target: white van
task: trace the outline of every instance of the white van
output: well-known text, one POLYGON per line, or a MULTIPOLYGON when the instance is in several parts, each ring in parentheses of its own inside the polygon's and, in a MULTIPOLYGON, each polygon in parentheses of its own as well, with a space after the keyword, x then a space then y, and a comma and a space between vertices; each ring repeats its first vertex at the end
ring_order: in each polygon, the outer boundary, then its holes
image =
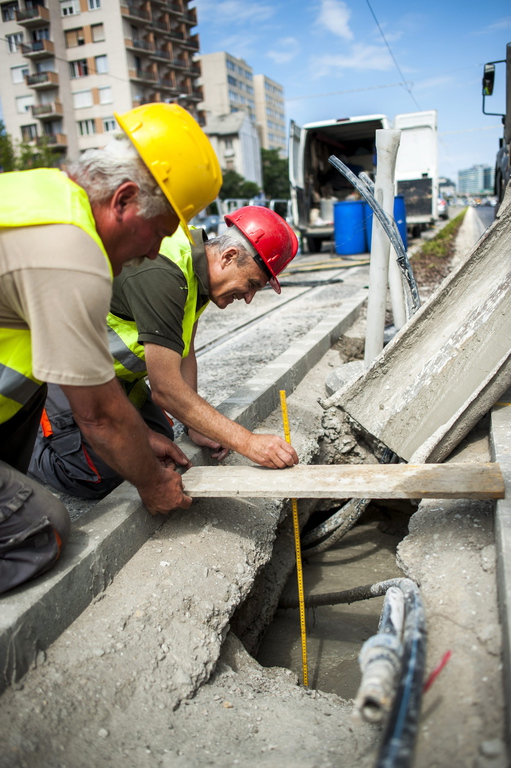
POLYGON ((396 166, 396 194, 404 196, 408 227, 415 236, 437 219, 438 175, 437 112, 428 111, 397 115, 392 124, 385 115, 367 115, 310 123, 301 128, 291 120, 289 140, 289 164, 293 225, 306 241, 310 252, 319 252, 323 241, 332 239, 334 234, 334 204, 353 194, 355 188, 328 161, 329 155, 335 155, 357 175, 363 170, 374 180, 376 166, 375 133, 378 129, 396 128, 402 131, 396 166))

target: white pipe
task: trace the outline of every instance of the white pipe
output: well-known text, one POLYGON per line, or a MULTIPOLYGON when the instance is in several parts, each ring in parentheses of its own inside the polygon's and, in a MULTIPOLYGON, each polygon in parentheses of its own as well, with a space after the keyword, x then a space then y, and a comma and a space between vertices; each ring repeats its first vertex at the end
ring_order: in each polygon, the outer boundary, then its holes
MULTIPOLYGON (((387 287, 388 282, 390 242, 375 215, 373 218, 367 318, 364 363, 367 368, 382 350, 383 346, 387 287)), ((375 196, 376 200, 386 213, 393 217, 394 197, 394 183, 396 159, 400 141, 401 130, 376 130, 377 169, 375 183, 375 196)))
POLYGON ((389 271, 389 284, 394 326, 398 330, 402 328, 406 321, 406 313, 402 273, 397 262, 397 258, 395 250, 391 246, 390 250, 389 271))

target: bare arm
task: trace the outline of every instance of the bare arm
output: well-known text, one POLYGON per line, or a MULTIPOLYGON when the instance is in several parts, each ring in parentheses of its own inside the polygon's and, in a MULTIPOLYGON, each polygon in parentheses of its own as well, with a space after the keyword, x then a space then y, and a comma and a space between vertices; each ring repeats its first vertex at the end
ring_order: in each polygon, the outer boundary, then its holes
MULTIPOLYGON (((197 323, 195 323, 191 340, 189 353, 186 357, 181 359, 181 374, 184 381, 196 394, 198 390, 197 367, 197 363, 194 344, 197 327, 197 323)), ((188 435, 193 442, 199 446, 211 449, 211 457, 221 462, 229 453, 229 448, 222 445, 218 442, 211 439, 193 429, 189 428, 188 435)))
POLYGON ((222 446, 232 449, 261 465, 274 468, 281 468, 298 463, 298 458, 294 449, 279 436, 255 434, 221 414, 196 393, 183 377, 181 369, 181 357, 177 352, 155 344, 145 343, 145 354, 152 395, 154 402, 175 416, 188 427, 218 443, 222 446))
POLYGON ((127 480, 135 485, 144 503, 151 513, 167 513, 170 509, 190 507, 191 499, 183 493, 181 476, 163 464, 165 449, 157 440, 152 450, 146 425, 124 394, 116 378, 105 384, 87 387, 67 386, 62 387, 70 403, 75 420, 86 438, 100 457, 127 480))

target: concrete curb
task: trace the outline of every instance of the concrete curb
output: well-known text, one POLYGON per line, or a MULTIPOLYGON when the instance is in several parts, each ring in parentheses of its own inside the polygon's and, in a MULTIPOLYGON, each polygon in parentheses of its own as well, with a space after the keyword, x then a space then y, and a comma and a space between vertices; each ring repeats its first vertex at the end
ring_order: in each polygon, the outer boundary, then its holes
MULTIPOLYGON (((99 502, 73 526, 70 542, 59 564, 48 574, 0 598, 2 607, 0 618, 0 693, 10 684, 20 679, 43 651, 69 626, 107 585, 154 531, 160 527, 166 518, 141 514, 140 497, 129 483, 124 483, 106 498, 99 502)), ((251 430, 275 410, 279 402, 279 389, 285 389, 290 395, 306 374, 321 358, 332 345, 355 321, 367 297, 365 288, 343 302, 339 308, 226 400, 218 409, 251 430)), ((209 457, 184 436, 177 441, 195 465, 209 464, 209 457)))
POLYGON ((500 464, 506 488, 506 498, 495 503, 495 536, 497 571, 497 586, 503 645, 503 685, 506 707, 508 748, 511 752, 511 583, 511 389, 507 389, 500 399, 491 412, 491 432, 490 432, 492 460, 500 464))

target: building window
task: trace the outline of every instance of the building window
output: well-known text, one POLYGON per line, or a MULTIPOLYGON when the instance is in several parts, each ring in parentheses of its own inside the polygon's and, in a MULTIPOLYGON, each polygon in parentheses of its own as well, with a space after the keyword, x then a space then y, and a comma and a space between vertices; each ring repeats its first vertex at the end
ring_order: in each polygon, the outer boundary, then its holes
POLYGON ((100 88, 98 90, 100 104, 108 104, 112 103, 112 90, 110 86, 106 87, 100 88))
POLYGON ((88 0, 88 7, 89 11, 92 11, 97 10, 101 8, 101 0, 88 0))
POLYGON ((79 0, 61 0, 61 16, 75 15, 80 13, 80 9, 79 0))
POLYGON ((238 86, 238 81, 233 76, 228 74, 227 77, 228 83, 233 86, 236 87, 238 86))
POLYGON ((31 36, 33 42, 37 42, 43 40, 50 40, 49 28, 41 28, 33 31, 31 36))
POLYGON ((226 60, 226 68, 231 70, 232 71, 236 71, 236 65, 231 60, 227 59, 226 60))
POLYGON ((95 72, 98 74, 103 74, 108 72, 108 59, 107 55, 101 55, 94 58, 95 66, 95 72))
POLYGON ((97 42, 104 41, 105 39, 104 29, 104 25, 102 24, 91 25, 92 41, 97 42))
POLYGON ((11 79, 14 84, 23 83, 25 82, 25 78, 29 73, 29 69, 27 65, 21 65, 23 66, 11 67, 11 79))
POLYGON ((15 20, 15 11, 19 10, 19 6, 18 2, 10 2, 8 3, 2 4, 2 20, 5 22, 15 20))
POLYGON ((116 130, 116 122, 114 118, 104 118, 103 121, 103 128, 104 132, 111 132, 116 130))
POLYGON ((85 136, 92 135, 96 133, 95 122, 92 118, 87 120, 82 120, 77 122, 78 130, 80 136, 85 136))
POLYGON ((70 78, 76 78, 88 76, 89 73, 88 68, 88 63, 86 59, 69 62, 70 70, 70 78))
POLYGON ((72 93, 73 99, 73 104, 75 109, 85 108, 93 106, 92 94, 91 90, 85 90, 72 93))
POLYGON ((66 48, 74 47, 85 44, 85 40, 84 36, 83 27, 65 31, 65 38, 66 48))
POLYGON ((23 32, 7 35, 6 36, 6 40, 8 48, 9 53, 15 53, 18 51, 19 47, 23 41, 23 32))
POLYGON ((23 114, 30 111, 30 107, 34 104, 34 96, 31 94, 27 96, 17 97, 16 100, 16 109, 19 114, 23 114))
POLYGON ((55 63, 53 58, 48 58, 36 63, 36 67, 37 73, 55 71, 55 63))
POLYGON ((30 125, 21 126, 21 130, 22 138, 23 142, 28 142, 35 141, 37 137, 37 127, 35 123, 30 125))

